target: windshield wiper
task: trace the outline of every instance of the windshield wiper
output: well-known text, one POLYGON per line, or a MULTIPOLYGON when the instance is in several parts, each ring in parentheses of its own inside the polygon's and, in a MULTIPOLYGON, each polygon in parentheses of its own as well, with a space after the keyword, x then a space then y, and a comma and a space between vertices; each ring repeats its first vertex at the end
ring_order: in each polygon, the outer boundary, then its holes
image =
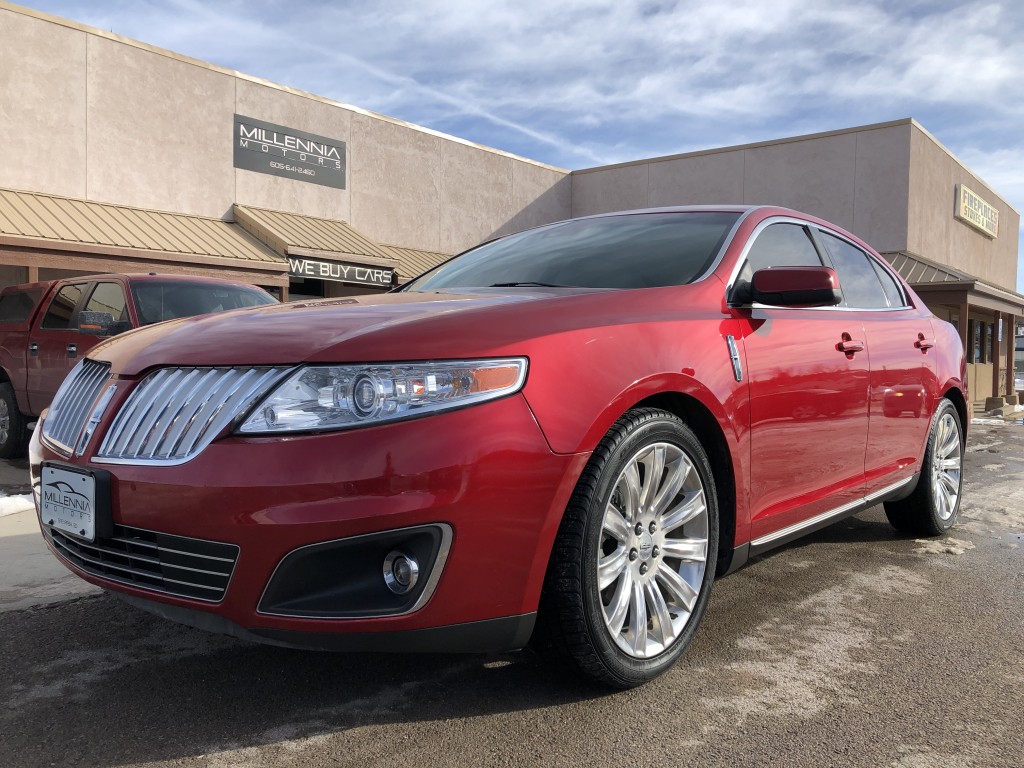
POLYGON ((492 284, 487 287, 556 287, 567 288, 572 286, 532 281, 524 281, 520 282, 505 282, 492 284))

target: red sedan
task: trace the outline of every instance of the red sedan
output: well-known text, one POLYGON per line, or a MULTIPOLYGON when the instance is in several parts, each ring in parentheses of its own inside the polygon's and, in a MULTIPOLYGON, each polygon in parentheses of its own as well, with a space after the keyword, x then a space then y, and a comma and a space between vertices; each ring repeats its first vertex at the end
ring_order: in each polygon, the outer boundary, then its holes
POLYGON ((825 221, 781 208, 717 206, 617 213, 561 222, 484 243, 389 294, 249 309, 171 322, 125 334, 96 348, 69 376, 32 437, 31 466, 42 532, 56 556, 79 576, 166 618, 265 642, 326 649, 483 651, 519 648, 532 639, 593 677, 618 688, 637 685, 667 670, 688 646, 708 603, 713 580, 758 554, 880 502, 896 529, 935 536, 950 528, 959 512, 967 407, 964 358, 956 329, 936 318, 870 246, 825 221))

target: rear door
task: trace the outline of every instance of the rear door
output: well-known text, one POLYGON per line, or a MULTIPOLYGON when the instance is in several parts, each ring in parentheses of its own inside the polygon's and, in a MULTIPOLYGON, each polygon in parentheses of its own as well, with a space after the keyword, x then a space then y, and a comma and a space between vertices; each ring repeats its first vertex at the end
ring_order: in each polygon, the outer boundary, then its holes
POLYGON ((54 295, 30 338, 27 362, 27 386, 30 406, 33 413, 39 413, 50 404, 57 390, 69 371, 82 358, 78 348, 84 337, 78 330, 77 317, 91 286, 90 280, 64 284, 54 295))
POLYGON ((865 457, 866 492, 874 493, 906 479, 919 470, 938 386, 929 350, 935 339, 929 312, 914 308, 890 271, 855 244, 837 234, 819 230, 818 234, 829 254, 840 279, 846 307, 861 316, 870 357, 868 435, 865 457))
MULTIPOLYGON (((845 353, 836 348, 840 342, 863 343, 863 326, 858 313, 838 307, 808 308, 755 306, 735 310, 741 325, 750 395, 751 454, 750 488, 751 535, 754 540, 800 524, 862 497, 864 485, 864 448, 867 437, 867 409, 868 359, 866 350, 845 353)), ((755 235, 733 285, 742 285, 755 271, 776 266, 822 266, 824 262, 808 228, 800 221, 769 220, 755 235)))

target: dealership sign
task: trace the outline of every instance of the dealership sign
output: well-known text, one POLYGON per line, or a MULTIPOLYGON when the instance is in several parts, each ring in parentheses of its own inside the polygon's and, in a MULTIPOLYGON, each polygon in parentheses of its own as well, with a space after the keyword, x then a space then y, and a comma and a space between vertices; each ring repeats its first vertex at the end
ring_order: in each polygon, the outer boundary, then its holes
POLYGON ((235 114, 234 119, 234 167, 341 189, 346 189, 346 146, 343 142, 235 114))
POLYGON ((391 287, 394 270, 388 267, 372 266, 310 258, 289 256, 288 259, 291 276, 302 279, 318 279, 380 287, 391 287))
POLYGON ((959 184, 956 187, 956 198, 955 217, 966 224, 994 239, 998 236, 999 211, 993 207, 965 185, 959 184))

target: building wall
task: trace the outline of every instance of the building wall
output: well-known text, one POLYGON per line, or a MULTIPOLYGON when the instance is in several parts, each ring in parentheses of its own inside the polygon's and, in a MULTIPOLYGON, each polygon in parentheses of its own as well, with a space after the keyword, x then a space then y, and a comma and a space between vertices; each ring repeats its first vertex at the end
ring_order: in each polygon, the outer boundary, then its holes
POLYGON ((570 210, 570 184, 567 172, 223 69, 44 14, 0 5, 0 145, 5 148, 4 164, 0 164, 0 186, 183 213, 227 218, 233 202, 346 221, 380 242, 431 251, 456 252, 497 234, 568 217, 570 210), (233 168, 233 117, 235 113, 346 142, 347 148, 347 188, 343 190, 233 168))
POLYGON ((676 156, 574 172, 572 176, 573 215, 585 215, 614 210, 688 204, 771 204, 793 208, 824 218, 860 236, 880 251, 900 250, 906 245, 911 121, 905 120, 886 124, 676 156))
POLYGON ((911 153, 908 240, 906 250, 934 261, 969 273, 985 281, 1012 291, 1016 291, 1017 257, 1020 216, 1010 205, 964 166, 925 130, 915 123, 912 128, 910 149, 911 153), (1000 220, 998 238, 992 239, 954 218, 956 184, 965 184, 999 210, 1000 220))

